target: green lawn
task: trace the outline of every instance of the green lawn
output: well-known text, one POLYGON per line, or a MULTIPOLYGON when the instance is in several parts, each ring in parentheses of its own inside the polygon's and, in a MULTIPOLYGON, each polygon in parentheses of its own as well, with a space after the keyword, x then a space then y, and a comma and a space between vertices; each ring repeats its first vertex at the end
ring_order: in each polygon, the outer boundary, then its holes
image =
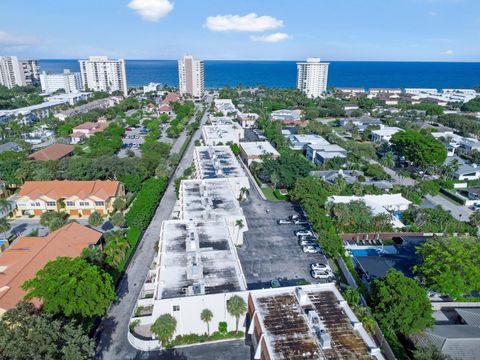
POLYGON ((270 187, 261 187, 262 191, 267 199, 267 200, 279 202, 280 201, 285 201, 287 197, 281 196, 285 198, 279 198, 275 195, 274 190, 270 187))

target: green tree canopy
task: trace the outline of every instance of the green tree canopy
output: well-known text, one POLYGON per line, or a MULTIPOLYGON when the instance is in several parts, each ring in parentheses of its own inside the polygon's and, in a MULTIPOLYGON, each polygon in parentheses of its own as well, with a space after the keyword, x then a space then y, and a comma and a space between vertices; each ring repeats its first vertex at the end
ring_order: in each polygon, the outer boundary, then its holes
POLYGON ((102 225, 103 221, 103 219, 101 215, 96 211, 95 211, 91 213, 88 219, 88 222, 90 226, 95 227, 102 225))
POLYGON ((60 228, 66 224, 68 220, 68 214, 64 212, 48 211, 42 214, 40 218, 40 224, 43 226, 47 226, 50 231, 54 231, 60 228))
POLYGON ((207 324, 207 335, 209 335, 209 324, 213 317, 213 314, 211 310, 206 308, 207 309, 203 309, 200 316, 201 320, 207 324))
POLYGON ((433 166, 441 166, 444 162, 447 156, 447 152, 445 147, 442 143, 431 136, 414 130, 405 130, 397 133, 393 135, 391 140, 393 147, 397 154, 404 156, 406 160, 422 168, 433 166))
POLYGON ((6 312, 0 320, 0 358, 14 360, 34 359, 43 360, 83 360, 90 359, 94 353, 94 342, 76 321, 59 318, 43 312, 35 308, 32 304, 25 302, 19 302, 16 307, 6 312))
POLYGON ((370 304, 377 321, 383 326, 405 335, 412 335, 419 332, 432 325, 434 322, 432 315, 432 307, 427 295, 427 291, 414 280, 406 277, 401 273, 396 270, 391 269, 384 278, 374 280, 372 284, 372 290, 370 298, 370 304))
POLYGON ((480 290, 480 244, 476 237, 445 237, 441 238, 431 238, 417 248, 418 254, 422 256, 423 262, 413 269, 421 276, 427 287, 433 290, 449 296, 455 299, 459 299, 464 295, 476 290, 480 290))
POLYGON ((68 317, 78 316, 84 318, 89 318, 104 315, 107 309, 116 296, 111 276, 94 265, 90 264, 85 260, 81 258, 58 257, 57 259, 47 263, 43 269, 39 270, 34 278, 26 281, 21 287, 27 291, 26 299, 39 298, 43 300, 43 307, 47 312, 57 314, 62 314, 68 317))
POLYGON ((176 329, 177 323, 176 319, 172 315, 168 314, 163 314, 157 319, 151 327, 151 330, 154 335, 155 334, 165 348, 171 339, 176 329))

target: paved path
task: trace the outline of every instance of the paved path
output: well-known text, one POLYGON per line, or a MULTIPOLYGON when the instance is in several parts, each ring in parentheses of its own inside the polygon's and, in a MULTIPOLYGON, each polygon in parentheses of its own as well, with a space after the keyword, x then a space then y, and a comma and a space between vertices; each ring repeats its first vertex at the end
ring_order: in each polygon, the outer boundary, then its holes
POLYGON ((375 164, 381 166, 386 173, 390 176, 392 181, 397 184, 400 185, 407 186, 411 186, 415 185, 416 181, 413 179, 409 177, 405 177, 401 176, 395 171, 383 165, 379 162, 375 160, 371 159, 365 159, 371 164, 375 164))
POLYGON ((469 217, 474 212, 467 207, 462 205, 458 205, 445 197, 440 195, 433 196, 429 195, 426 195, 425 198, 428 202, 436 206, 439 205, 445 210, 449 212, 455 219, 465 222, 469 221, 469 217))
MULTIPOLYGON (((127 340, 127 335, 129 320, 134 308, 142 286, 155 255, 154 250, 154 244, 158 240, 162 221, 169 219, 175 204, 176 198, 173 179, 181 175, 185 169, 189 167, 193 160, 193 150, 195 140, 200 138, 201 131, 197 129, 186 152, 170 181, 153 218, 138 246, 118 286, 117 291, 118 299, 109 309, 107 314, 102 320, 95 335, 97 342, 97 352, 95 359, 113 360, 122 359, 147 358, 143 356, 141 352, 133 348, 127 340)), ((186 136, 185 131, 177 140, 176 144, 172 147, 172 152, 178 152, 186 136)), ((207 121, 206 114, 202 119, 202 126, 207 121)), ((158 352, 155 359, 160 359, 158 352)))

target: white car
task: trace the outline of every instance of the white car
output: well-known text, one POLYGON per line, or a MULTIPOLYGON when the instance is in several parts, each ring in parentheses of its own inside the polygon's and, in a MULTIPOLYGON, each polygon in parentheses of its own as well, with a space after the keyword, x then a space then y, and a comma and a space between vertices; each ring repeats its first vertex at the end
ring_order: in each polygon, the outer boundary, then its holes
POLYGON ((313 236, 313 233, 309 230, 299 230, 295 232, 296 236, 313 236))
POLYGON ((276 222, 281 225, 282 224, 291 224, 292 222, 292 221, 284 219, 281 219, 276 222))
POLYGON ((302 247, 302 251, 305 253, 321 253, 321 248, 318 246, 311 245, 307 245, 302 247))
POLYGON ((311 270, 316 271, 332 272, 331 268, 328 264, 318 263, 312 263, 310 266, 311 270))
POLYGON ((318 271, 312 270, 310 273, 313 278, 316 279, 324 279, 330 281, 328 282, 332 282, 335 279, 333 275, 333 274, 326 272, 322 271, 318 271))

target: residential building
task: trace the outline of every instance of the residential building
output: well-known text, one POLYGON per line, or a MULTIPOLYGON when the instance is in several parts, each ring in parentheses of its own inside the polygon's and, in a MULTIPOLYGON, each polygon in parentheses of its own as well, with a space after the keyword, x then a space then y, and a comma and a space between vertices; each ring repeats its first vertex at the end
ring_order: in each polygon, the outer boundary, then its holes
POLYGON ((370 88, 368 94, 369 97, 376 97, 380 95, 398 95, 402 94, 402 89, 398 88, 370 88))
POLYGON ((376 130, 372 130, 370 137, 371 137, 372 141, 379 143, 382 142, 390 142, 391 139, 393 135, 403 130, 397 127, 383 127, 383 128, 376 130))
POLYGON ((379 127, 381 130, 384 126, 384 125, 380 119, 367 116, 363 116, 359 117, 349 118, 344 118, 340 119, 340 126, 345 127, 353 126, 353 127, 357 128, 359 132, 363 132, 368 126, 379 127))
POLYGON ((199 100, 203 98, 205 88, 204 61, 195 59, 190 55, 185 55, 184 58, 178 61, 179 83, 180 95, 185 96, 189 96, 196 100, 199 100))
POLYGON ((40 161, 49 161, 58 160, 68 156, 72 154, 75 148, 71 145, 63 144, 53 144, 46 147, 29 155, 29 159, 40 161))
POLYGON ((247 331, 250 336, 256 359, 303 359, 307 360, 326 359, 384 359, 380 350, 349 306, 333 283, 306 286, 252 291, 248 295, 248 313, 250 320, 250 325, 247 331))
POLYGON ((46 101, 57 101, 67 103, 73 106, 82 101, 85 101, 89 99, 92 94, 91 92, 75 92, 73 93, 69 93, 52 95, 45 97, 46 101))
POLYGON ((72 72, 68 69, 64 69, 63 73, 49 73, 49 74, 44 71, 40 74, 40 81, 42 92, 46 94, 50 94, 55 92, 59 90, 63 90, 67 93, 76 93, 80 92, 84 88, 82 87, 81 74, 78 72, 72 72))
POLYGON ((279 152, 267 141, 260 141, 256 142, 240 142, 240 156, 243 162, 249 166, 255 161, 258 162, 262 162, 262 158, 266 156, 268 158, 276 159, 280 157, 279 152))
POLYGON ((65 212, 72 216, 79 216, 88 217, 92 212, 96 211, 103 215, 110 213, 113 209, 113 202, 119 197, 123 197, 125 194, 124 186, 120 182, 108 180, 102 181, 68 181, 53 180, 55 181, 26 181, 19 191, 17 202, 17 207, 15 210, 15 216, 32 216, 39 217, 45 212, 51 210, 65 212))
POLYGON ((310 176, 318 177, 327 182, 331 184, 334 184, 338 178, 342 178, 349 184, 359 183, 368 186, 373 186, 378 189, 386 191, 390 190, 393 186, 392 182, 385 180, 376 180, 366 179, 364 174, 362 171, 352 170, 345 170, 342 169, 338 170, 311 171, 310 176))
POLYGON ((39 70, 38 61, 36 60, 19 60, 19 63, 23 72, 23 76, 25 80, 25 84, 28 85, 38 85, 40 80, 39 77, 39 70))
POLYGON ((143 94, 149 93, 153 92, 154 93, 158 92, 161 88, 161 84, 159 83, 155 83, 151 82, 148 84, 143 86, 143 94))
POLYGON ((320 62, 320 58, 308 58, 306 62, 297 63, 297 89, 302 91, 310 98, 318 98, 327 91, 328 71, 329 64, 320 62))
MULTIPOLYGON (((461 188, 457 189, 457 195, 459 195, 464 198, 464 205, 468 207, 480 207, 480 187, 464 187, 466 188, 461 188)), ((480 173, 480 168, 479 171, 480 173)))
POLYGON ((0 144, 0 153, 2 153, 8 151, 14 151, 16 152, 21 151, 23 150, 22 146, 16 143, 12 142, 7 142, 9 143, 0 144))
POLYGON ((21 108, 14 109, 10 110, 0 110, 0 118, 2 118, 6 121, 13 117, 17 117, 21 123, 27 125, 31 125, 35 121, 49 116, 51 113, 53 111, 60 106, 66 104, 66 101, 62 100, 63 101, 52 100, 54 101, 46 101, 42 103, 21 108))
POLYGON ((237 119, 243 128, 252 128, 256 127, 257 120, 259 119, 259 115, 255 113, 242 113, 240 111, 237 115, 237 119))
POLYGON ((237 110, 231 99, 215 99, 214 102, 215 111, 220 112, 225 116, 234 115, 237 113, 237 110))
POLYGON ((286 137, 290 144, 289 147, 294 150, 302 151, 306 149, 307 145, 314 144, 327 145, 331 144, 326 140, 322 136, 314 134, 292 134, 286 136, 286 137))
POLYGON ((401 228, 405 226, 398 218, 394 216, 394 213, 407 210, 411 203, 410 201, 406 199, 400 194, 383 194, 381 195, 348 196, 330 196, 327 201, 335 204, 342 203, 347 204, 354 201, 362 201, 371 209, 372 215, 387 214, 391 217, 392 226, 395 228, 401 228))
POLYGON ((90 56, 88 60, 79 60, 81 73, 82 82, 84 90, 102 91, 109 92, 120 91, 124 96, 128 96, 128 90, 126 77, 125 62, 123 59, 114 60, 104 56, 90 56))
POLYGON ((272 112, 270 117, 271 121, 275 121, 280 122, 285 125, 297 125, 304 126, 308 124, 308 122, 301 119, 301 111, 299 110, 294 110, 282 109, 284 110, 280 110, 274 111, 272 112))
POLYGON ((364 88, 346 87, 348 88, 340 87, 335 87, 335 89, 334 90, 342 95, 347 98, 350 98, 362 95, 366 92, 364 88))
POLYGON ((462 138, 460 142, 460 147, 466 154, 470 154, 473 151, 480 151, 480 141, 474 138, 462 138))
POLYGON ((97 119, 97 122, 86 122, 77 126, 73 128, 72 132, 69 136, 72 144, 76 144, 86 138, 88 138, 97 133, 102 132, 108 127, 108 122, 106 117, 101 117, 97 119))
MULTIPOLYGON (((22 288, 23 283, 28 280, 34 278, 36 273, 44 267, 50 261, 54 261, 58 256, 67 257, 75 257, 80 256, 83 250, 89 246, 97 244, 102 236, 100 232, 81 225, 76 222, 72 222, 68 224, 44 237, 21 237, 0 255, 0 314, 15 307, 18 302, 23 299, 26 293, 22 288)), ((36 299, 32 302, 37 305, 41 304, 40 299, 36 299)))
POLYGON ((250 184, 247 176, 245 172, 235 156, 229 146, 198 146, 194 148, 194 156, 193 156, 196 172, 196 179, 206 179, 225 178, 229 181, 232 191, 235 195, 236 198, 240 198, 244 190, 250 189, 250 184))
POLYGON ((201 128, 202 134, 202 140, 206 146, 210 146, 223 145, 232 143, 235 144, 239 144, 240 140, 244 137, 244 130, 237 122, 232 125, 206 125, 201 128))
POLYGON ((11 88, 17 86, 36 85, 39 80, 38 60, 20 60, 15 56, 0 56, 0 85, 6 86, 7 88, 11 88))
POLYGON ((480 360, 480 307, 474 305, 474 303, 449 302, 445 303, 439 302, 432 303, 434 310, 433 316, 435 320, 435 325, 414 336, 413 339, 416 345, 421 346, 435 346, 444 354, 454 359, 463 360, 480 360))
POLYGON ((123 100, 123 96, 111 96, 106 98, 92 101, 86 104, 81 105, 74 108, 58 112, 53 115, 61 121, 65 121, 68 117, 88 112, 94 109, 99 108, 108 108, 114 106, 118 104, 123 100))
POLYGON ((183 180, 180 185, 178 206, 177 210, 179 219, 188 220, 195 220, 207 222, 214 221, 224 221, 232 238, 235 245, 243 245, 243 233, 248 230, 247 224, 242 209, 239 204, 238 197, 233 191, 229 180, 225 178, 210 178, 212 179, 194 180, 183 180), (239 220, 243 226, 238 225, 239 220))
POLYGON ((25 86, 26 84, 25 78, 21 64, 16 56, 0 56, 0 85, 5 86, 8 88, 11 88, 15 86, 25 86))
POLYGON ((217 126, 220 125, 226 125, 233 126, 239 124, 235 122, 232 117, 228 116, 223 116, 219 117, 217 116, 213 116, 211 113, 208 117, 208 124, 211 125, 217 126))
POLYGON ((344 161, 347 156, 347 151, 343 148, 338 145, 334 144, 327 144, 318 143, 314 144, 310 144, 306 145, 305 155, 307 159, 317 165, 325 164, 328 160, 337 159, 344 161))

